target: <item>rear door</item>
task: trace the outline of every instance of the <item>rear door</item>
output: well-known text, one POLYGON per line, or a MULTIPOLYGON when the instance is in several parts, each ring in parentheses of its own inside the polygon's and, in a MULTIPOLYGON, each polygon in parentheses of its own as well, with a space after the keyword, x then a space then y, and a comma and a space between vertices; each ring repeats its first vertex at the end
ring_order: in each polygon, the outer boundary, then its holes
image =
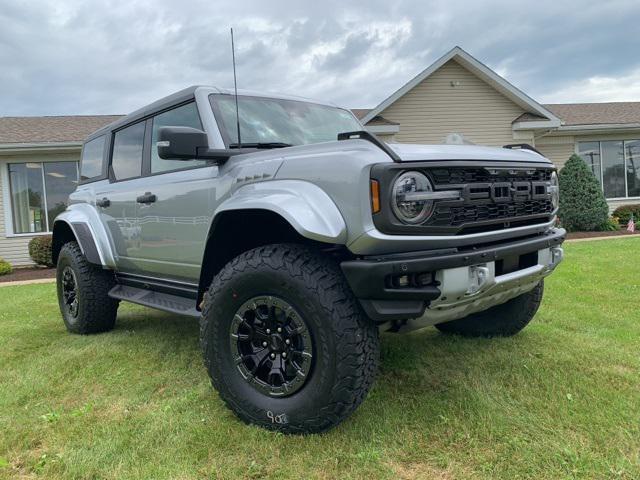
POLYGON ((137 219, 137 192, 144 189, 144 179, 142 175, 143 154, 147 121, 143 120, 115 131, 111 139, 109 177, 109 182, 95 185, 96 207, 100 214, 101 219, 110 235, 110 241, 115 252, 118 271, 129 273, 141 273, 138 261, 140 249, 140 229, 137 219))

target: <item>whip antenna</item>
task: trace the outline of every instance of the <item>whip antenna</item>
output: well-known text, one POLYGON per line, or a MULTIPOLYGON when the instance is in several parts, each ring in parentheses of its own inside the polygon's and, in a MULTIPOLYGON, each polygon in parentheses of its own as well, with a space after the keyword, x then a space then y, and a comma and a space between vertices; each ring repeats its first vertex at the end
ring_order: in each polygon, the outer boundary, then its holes
POLYGON ((236 112, 237 134, 237 138, 238 148, 242 148, 240 128, 239 112, 238 99, 237 86, 236 71, 235 52, 234 41, 233 28, 230 29, 231 35, 232 58, 233 68, 234 86, 235 102, 236 112))

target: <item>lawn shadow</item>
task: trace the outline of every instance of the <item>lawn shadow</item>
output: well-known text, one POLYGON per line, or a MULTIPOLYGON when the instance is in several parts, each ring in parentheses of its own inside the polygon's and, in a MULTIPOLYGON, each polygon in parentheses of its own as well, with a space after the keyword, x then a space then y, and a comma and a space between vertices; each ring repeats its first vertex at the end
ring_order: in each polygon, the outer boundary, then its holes
MULTIPOLYGON (((381 352, 380 367, 376 384, 376 391, 393 393, 377 399, 382 409, 397 408, 405 401, 420 397, 428 399, 435 394, 464 390, 469 388, 470 379, 481 384, 489 385, 501 383, 505 368, 521 356, 528 356, 537 336, 524 332, 513 338, 474 339, 442 334, 430 327, 410 334, 381 333, 381 352)), ((189 349, 187 353, 199 361, 200 351, 198 347, 199 323, 197 319, 135 307, 131 309, 127 309, 119 313, 115 333, 132 331, 145 337, 146 346, 157 344, 158 348, 166 349, 173 344, 178 348, 189 349)))
MULTIPOLYGON (((417 438, 439 435, 449 428, 448 421, 462 422, 469 416, 488 419, 513 401, 513 391, 516 387, 520 394, 535 387, 523 362, 538 361, 533 353, 539 350, 544 342, 539 332, 525 331, 511 338, 475 339, 443 334, 431 327, 407 334, 381 333, 381 356, 379 373, 367 399, 350 419, 333 431, 330 435, 363 437, 374 441, 382 430, 413 432, 417 438)), ((201 352, 198 344, 199 328, 197 319, 128 306, 119 315, 115 333, 133 331, 138 338, 143 338, 144 348, 172 359, 173 375, 183 376, 180 371, 184 369, 184 378, 208 380, 204 371, 195 373, 192 366, 201 364, 201 352), (183 361, 175 363, 172 358, 178 351, 183 361)))

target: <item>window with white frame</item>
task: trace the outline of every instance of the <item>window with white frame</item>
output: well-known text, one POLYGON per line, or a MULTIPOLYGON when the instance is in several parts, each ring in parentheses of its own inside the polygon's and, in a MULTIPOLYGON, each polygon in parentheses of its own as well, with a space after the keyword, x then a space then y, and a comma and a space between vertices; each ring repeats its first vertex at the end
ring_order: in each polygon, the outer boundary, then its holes
POLYGON ((603 189, 606 199, 612 199, 619 198, 640 197, 640 140, 616 140, 614 141, 591 141, 578 143, 578 153, 592 170, 603 189))
POLYGON ((78 182, 78 162, 27 162, 25 163, 12 163, 8 165, 11 208, 13 223, 13 234, 19 234, 38 233, 51 231, 54 218, 67 208, 69 195, 75 190, 78 182))

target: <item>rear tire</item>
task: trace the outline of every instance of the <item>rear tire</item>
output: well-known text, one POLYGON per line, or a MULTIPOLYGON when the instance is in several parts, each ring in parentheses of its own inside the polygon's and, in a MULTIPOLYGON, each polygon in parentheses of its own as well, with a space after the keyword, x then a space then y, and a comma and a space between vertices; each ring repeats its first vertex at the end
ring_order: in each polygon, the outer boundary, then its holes
POLYGON ((89 263, 76 242, 69 242, 62 247, 57 261, 57 289, 59 305, 66 328, 70 332, 80 334, 90 334, 112 330, 115 324, 119 301, 109 297, 108 293, 115 284, 113 273, 103 269, 99 266, 89 263))
POLYGON ((378 365, 379 349, 377 328, 364 314, 335 262, 305 246, 276 244, 257 248, 242 254, 226 265, 214 279, 206 296, 201 322, 201 345, 206 366, 214 386, 227 406, 245 422, 288 433, 310 433, 324 431, 338 424, 351 414, 364 399, 373 382, 378 365))
POLYGON ((456 334, 468 337, 478 337, 511 336, 516 334, 526 327, 535 315, 541 303, 544 290, 544 283, 542 280, 533 290, 514 298, 503 304, 495 306, 487 310, 470 315, 464 318, 434 325, 441 333, 456 334))

